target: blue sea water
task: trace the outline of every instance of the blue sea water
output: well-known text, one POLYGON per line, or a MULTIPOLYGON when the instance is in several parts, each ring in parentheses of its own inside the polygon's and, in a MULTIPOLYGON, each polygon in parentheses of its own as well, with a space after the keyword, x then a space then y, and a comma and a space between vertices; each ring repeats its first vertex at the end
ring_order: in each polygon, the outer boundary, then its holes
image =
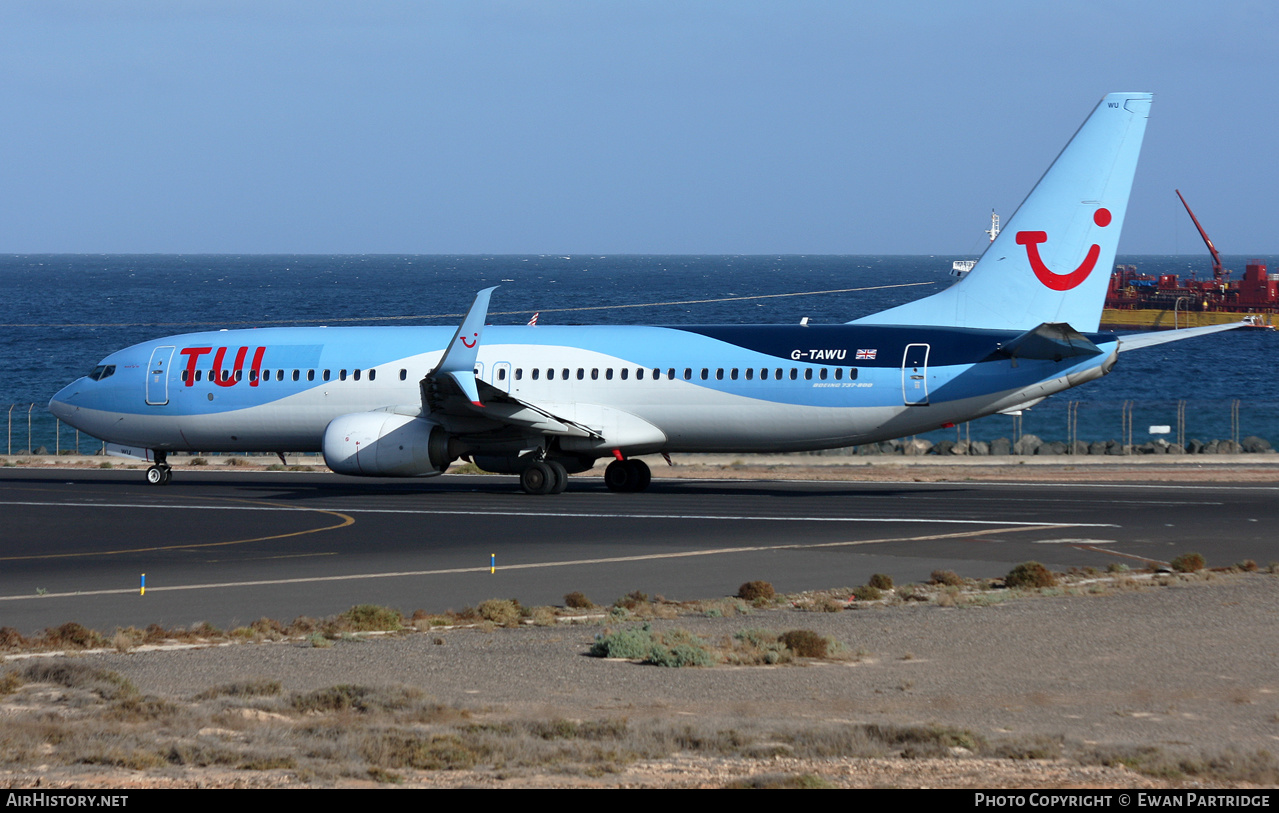
MULTIPOLYGON (((843 322, 927 295, 951 284, 951 256, 656 256, 540 255, 536 256, 258 255, 0 255, 0 300, 7 306, 0 320, 0 408, 11 408, 13 450, 27 449, 26 412, 32 416, 32 446, 55 447, 55 425, 45 406, 51 395, 114 349, 161 336, 203 329, 300 324, 454 324, 480 288, 500 284, 492 302, 490 323, 522 324, 537 310, 542 324, 722 324, 843 322)), ((1151 425, 1176 425, 1178 401, 1186 401, 1186 438, 1230 438, 1232 402, 1239 400, 1239 436, 1257 434, 1279 444, 1279 379, 1272 370, 1278 332, 1235 331, 1123 354, 1114 374, 1046 401, 1023 415, 1020 430, 1052 440, 1067 440, 1067 403, 1078 402, 1078 438, 1086 440, 1121 438, 1123 403, 1132 400, 1133 442, 1149 441, 1151 425)), ((1120 256, 1146 273, 1208 274, 1207 258, 1180 256, 1120 256)), ((992 415, 966 427, 973 440, 1012 436, 1012 417, 992 415)), ((1226 257, 1227 268, 1242 269, 1248 257, 1226 257)), ((956 438, 955 429, 930 434, 933 440, 956 438)), ((1279 270, 1279 257, 1261 257, 1273 269, 1279 270)), ((73 436, 64 431, 60 444, 67 449, 73 436)))

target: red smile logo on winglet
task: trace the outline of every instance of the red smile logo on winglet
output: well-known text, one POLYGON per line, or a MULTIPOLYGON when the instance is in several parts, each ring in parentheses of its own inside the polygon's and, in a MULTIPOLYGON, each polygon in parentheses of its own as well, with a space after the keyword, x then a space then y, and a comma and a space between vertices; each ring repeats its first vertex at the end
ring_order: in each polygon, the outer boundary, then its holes
MULTIPOLYGON (((1067 291, 1080 285, 1093 271, 1100 254, 1100 248, 1096 243, 1091 246, 1082 264, 1073 271, 1065 274, 1059 274, 1048 269, 1041 259, 1037 245, 1047 241, 1047 233, 1041 231, 1022 231, 1015 235, 1016 243, 1027 246, 1027 253, 1033 272, 1042 284, 1051 289, 1058 291, 1067 291)), ((1112 219, 1111 213, 1104 207, 1096 210, 1093 220, 1098 227, 1107 227, 1112 219)))

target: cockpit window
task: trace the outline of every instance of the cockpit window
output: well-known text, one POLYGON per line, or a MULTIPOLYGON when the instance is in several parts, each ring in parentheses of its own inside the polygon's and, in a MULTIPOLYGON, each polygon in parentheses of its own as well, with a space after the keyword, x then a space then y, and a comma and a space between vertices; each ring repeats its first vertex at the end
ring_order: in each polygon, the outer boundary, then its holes
POLYGON ((115 373, 116 369, 116 365, 97 365, 88 376, 91 380, 98 381, 109 377, 115 373))

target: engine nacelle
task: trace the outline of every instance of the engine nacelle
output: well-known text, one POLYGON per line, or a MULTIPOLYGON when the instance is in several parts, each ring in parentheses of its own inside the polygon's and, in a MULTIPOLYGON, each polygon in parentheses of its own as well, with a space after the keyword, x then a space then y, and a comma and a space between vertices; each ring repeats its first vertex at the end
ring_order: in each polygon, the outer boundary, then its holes
POLYGON ((343 415, 332 420, 325 430, 322 447, 325 460, 330 469, 341 474, 361 476, 429 476, 441 474, 456 456, 449 454, 450 437, 439 425, 425 419, 383 412, 369 412, 343 415))

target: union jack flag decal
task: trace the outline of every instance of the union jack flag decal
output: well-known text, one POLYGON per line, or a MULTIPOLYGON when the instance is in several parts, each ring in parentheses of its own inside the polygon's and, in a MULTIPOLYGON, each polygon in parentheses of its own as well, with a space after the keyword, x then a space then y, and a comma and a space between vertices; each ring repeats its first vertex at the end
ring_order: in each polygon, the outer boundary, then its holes
POLYGON ((877 355, 877 349, 857 349, 855 356, 855 360, 875 360, 877 355))

